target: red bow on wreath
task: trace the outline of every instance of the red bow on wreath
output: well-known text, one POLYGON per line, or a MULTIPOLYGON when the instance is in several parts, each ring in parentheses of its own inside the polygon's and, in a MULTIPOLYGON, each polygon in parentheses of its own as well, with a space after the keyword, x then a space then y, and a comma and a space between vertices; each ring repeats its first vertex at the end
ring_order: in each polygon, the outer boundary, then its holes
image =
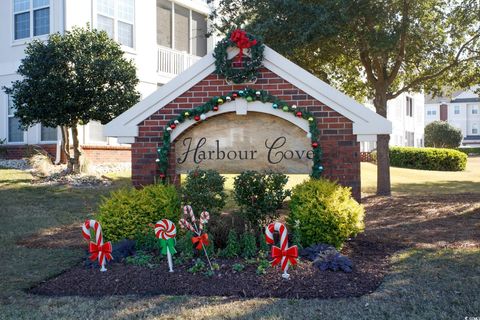
POLYGON ((236 44, 236 45, 240 50, 239 54, 237 56, 237 62, 241 62, 243 55, 243 50, 251 47, 257 44, 257 42, 254 38, 251 42, 246 33, 246 32, 240 29, 237 29, 232 32, 230 36, 230 40, 236 44))
POLYGON ((286 267, 288 262, 289 262, 293 265, 297 264, 298 250, 297 245, 286 248, 285 250, 281 250, 279 247, 273 246, 272 247, 271 255, 273 259, 271 263, 272 267, 282 262, 281 267, 282 271, 284 271, 286 267))
POLYGON ((195 246, 196 243, 196 249, 198 250, 202 250, 202 246, 208 246, 209 244, 208 238, 208 234, 205 233, 200 236, 194 237, 191 238, 192 242, 195 246))
POLYGON ((99 263, 102 264, 103 259, 106 258, 108 261, 112 259, 112 247, 111 242, 108 242, 104 244, 98 244, 91 242, 90 242, 89 246, 89 250, 91 254, 90 256, 90 260, 93 261, 98 258, 99 263))

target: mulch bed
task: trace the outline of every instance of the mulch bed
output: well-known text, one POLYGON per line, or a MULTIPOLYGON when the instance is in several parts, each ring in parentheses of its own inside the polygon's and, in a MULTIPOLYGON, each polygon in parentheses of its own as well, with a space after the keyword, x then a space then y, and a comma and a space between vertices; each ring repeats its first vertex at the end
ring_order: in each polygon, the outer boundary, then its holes
POLYGON ((352 297, 360 296, 375 291, 381 282, 388 268, 388 256, 400 248, 380 243, 375 243, 357 238, 346 246, 345 250, 354 263, 354 270, 350 273, 326 271, 321 271, 313 266, 309 261, 302 260, 294 269, 289 270, 290 280, 284 280, 279 269, 269 268, 266 275, 256 275, 256 265, 251 265, 239 260, 215 260, 221 267, 212 278, 200 273, 194 274, 187 271, 190 265, 174 266, 175 273, 169 273, 167 268, 166 261, 158 267, 151 269, 119 263, 112 263, 107 266, 108 271, 103 273, 96 269, 87 268, 83 266, 78 266, 65 272, 57 277, 46 281, 31 289, 31 293, 54 296, 65 295, 98 296, 134 294, 152 295, 156 294, 216 296, 254 297, 303 298, 329 298, 352 297), (240 272, 234 272, 231 266, 235 263, 244 263, 245 269, 240 272))
MULTIPOLYGON (((169 273, 165 260, 160 267, 151 269, 118 263, 107 264, 108 272, 102 273, 98 270, 79 265, 28 290, 32 293, 46 295, 68 295, 97 296, 135 294, 154 294, 253 297, 305 298, 330 298, 355 297, 374 292, 382 281, 389 268, 389 257, 398 250, 410 247, 428 248, 451 247, 480 247, 480 194, 465 194, 448 197, 444 195, 432 196, 369 197, 363 199, 367 213, 365 221, 366 231, 347 243, 341 252, 350 258, 354 264, 353 273, 321 271, 314 267, 309 261, 303 260, 296 268, 289 271, 291 276, 290 280, 282 280, 280 270, 269 268, 266 275, 256 275, 256 265, 248 265, 244 261, 226 260, 216 260, 222 267, 213 277, 188 272, 189 265, 176 266, 173 274, 169 273), (247 266, 243 272, 232 272, 232 265, 239 262, 247 266)), ((56 244, 59 233, 65 238, 64 232, 51 232, 47 235, 37 235, 18 243, 31 247, 37 247, 39 242, 56 244)), ((76 247, 83 242, 77 228, 67 229, 73 240, 64 246, 76 247)))

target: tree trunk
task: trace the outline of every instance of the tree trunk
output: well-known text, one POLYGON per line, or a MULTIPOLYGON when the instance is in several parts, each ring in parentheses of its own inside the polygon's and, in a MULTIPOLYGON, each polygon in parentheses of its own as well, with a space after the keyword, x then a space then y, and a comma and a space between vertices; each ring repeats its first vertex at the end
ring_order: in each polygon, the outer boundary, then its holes
POLYGON ((80 173, 80 157, 81 153, 79 147, 78 132, 77 123, 76 123, 72 125, 71 130, 72 128, 72 133, 73 145, 74 155, 72 163, 73 163, 73 172, 76 173, 80 173))
MULTIPOLYGON (((389 145, 390 135, 378 135, 377 138, 377 195, 387 196, 391 195, 390 167, 389 149, 389 145)), ((382 88, 377 88, 374 100, 374 105, 378 114, 386 118, 387 116, 387 105, 386 90, 380 89, 382 88)))
POLYGON ((62 126, 61 127, 62 138, 61 147, 61 151, 62 153, 65 157, 67 161, 67 172, 70 173, 73 171, 73 164, 72 159, 70 153, 69 134, 68 127, 62 126))

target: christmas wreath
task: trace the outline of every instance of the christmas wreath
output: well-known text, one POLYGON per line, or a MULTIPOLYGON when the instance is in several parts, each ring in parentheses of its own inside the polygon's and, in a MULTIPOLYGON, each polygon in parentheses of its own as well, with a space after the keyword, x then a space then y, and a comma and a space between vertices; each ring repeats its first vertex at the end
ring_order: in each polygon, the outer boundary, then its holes
POLYGON ((264 46, 261 41, 252 35, 242 30, 238 29, 228 33, 227 37, 220 41, 215 47, 213 55, 215 59, 216 73, 224 76, 229 81, 237 84, 254 81, 258 75, 258 69, 262 66, 264 46), (240 50, 235 59, 228 59, 228 48, 232 48, 236 47, 240 50), (241 64, 241 67, 234 66, 234 62, 238 65, 241 64), (249 49, 249 54, 247 55, 245 50, 249 49))
POLYGON ((317 126, 317 122, 314 115, 310 112, 302 108, 299 108, 295 105, 290 105, 285 101, 263 90, 256 90, 252 88, 245 88, 244 90, 234 91, 222 96, 215 96, 202 105, 189 110, 185 110, 175 118, 170 120, 164 128, 162 146, 157 149, 157 157, 156 161, 159 168, 159 175, 161 182, 166 182, 167 172, 169 165, 169 155, 171 144, 170 140, 172 132, 179 124, 192 119, 197 122, 201 122, 207 120, 207 113, 219 111, 222 104, 238 99, 244 99, 248 102, 260 101, 264 103, 272 103, 272 108, 277 109, 294 114, 297 117, 307 120, 309 124, 309 131, 306 137, 311 140, 311 144, 313 152, 313 163, 311 175, 312 178, 319 178, 324 170, 322 163, 322 150, 318 141, 320 133, 317 126))

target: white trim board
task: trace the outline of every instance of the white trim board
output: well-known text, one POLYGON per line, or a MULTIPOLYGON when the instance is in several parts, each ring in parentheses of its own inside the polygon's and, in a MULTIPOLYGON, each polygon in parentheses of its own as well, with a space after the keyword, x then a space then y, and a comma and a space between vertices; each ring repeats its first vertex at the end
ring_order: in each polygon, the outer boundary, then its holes
MULTIPOLYGON (((353 122, 353 135, 366 135, 389 134, 393 131, 391 122, 339 91, 332 87, 282 56, 269 47, 265 46, 263 63, 265 67, 319 101, 353 122)), ((106 136, 117 137, 122 141, 133 141, 138 134, 138 125, 143 121, 187 91, 210 74, 215 71, 215 60, 211 52, 179 75, 106 125, 105 130, 106 136)))

